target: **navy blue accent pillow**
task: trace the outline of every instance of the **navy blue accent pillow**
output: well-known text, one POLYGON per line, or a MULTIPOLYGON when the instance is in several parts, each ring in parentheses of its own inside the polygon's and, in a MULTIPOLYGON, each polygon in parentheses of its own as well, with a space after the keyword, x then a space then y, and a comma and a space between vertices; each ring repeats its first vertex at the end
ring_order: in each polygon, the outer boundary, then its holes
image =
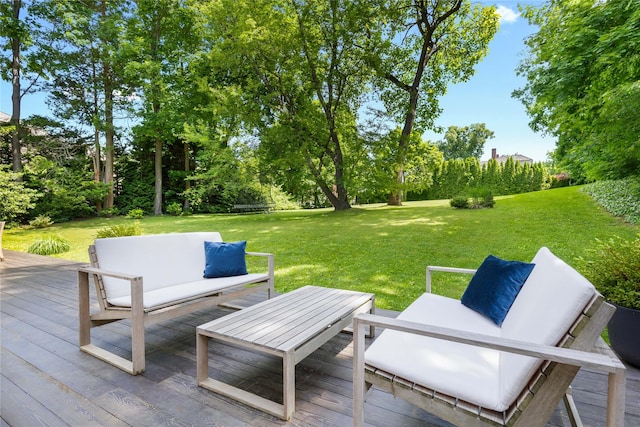
POLYGON ((514 261, 506 261, 492 255, 489 255, 480 266, 471 280, 461 299, 462 304, 490 319, 500 327, 524 283, 536 264, 514 261))
POLYGON ((205 263, 204 278, 227 277, 248 274, 246 266, 245 254, 246 246, 246 241, 232 242, 212 242, 204 241, 205 257, 205 263))

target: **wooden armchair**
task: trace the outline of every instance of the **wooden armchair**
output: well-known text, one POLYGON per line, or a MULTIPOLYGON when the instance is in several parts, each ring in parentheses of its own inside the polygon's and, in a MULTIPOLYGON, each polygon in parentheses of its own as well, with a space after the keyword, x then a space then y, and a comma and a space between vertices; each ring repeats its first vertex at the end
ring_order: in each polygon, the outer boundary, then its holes
POLYGON ((498 326, 455 300, 430 293, 431 270, 472 273, 476 270, 433 267, 427 268, 427 291, 395 319, 371 315, 359 315, 354 320, 354 426, 362 426, 365 420, 364 399, 368 387, 375 386, 402 398, 451 423, 461 426, 544 426, 563 398, 573 426, 581 425, 570 391, 570 385, 581 366, 609 373, 607 426, 624 426, 625 367, 599 337, 615 309, 604 301, 589 282, 543 247, 532 261, 535 266, 510 309, 502 325, 498 326), (372 326, 386 329, 365 352, 365 328, 372 326))

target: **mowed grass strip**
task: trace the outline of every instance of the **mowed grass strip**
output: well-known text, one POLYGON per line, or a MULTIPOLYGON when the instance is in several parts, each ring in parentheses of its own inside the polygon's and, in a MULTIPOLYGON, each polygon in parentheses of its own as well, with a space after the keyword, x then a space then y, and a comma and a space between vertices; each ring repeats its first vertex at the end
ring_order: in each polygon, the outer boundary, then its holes
MULTIPOLYGON (((497 198, 495 209, 457 210, 450 207, 448 201, 407 202, 403 207, 389 207, 385 205, 365 205, 343 212, 335 212, 331 209, 290 211, 248 215, 208 215, 146 217, 139 221, 144 234, 197 231, 220 231, 226 241, 248 240, 248 251, 274 252, 276 265, 276 290, 286 292, 308 284, 376 293, 376 306, 387 309, 402 310, 425 290, 425 266, 434 265, 476 268, 489 253, 507 259, 530 261, 541 246, 546 246, 571 265, 577 265, 575 259, 580 256, 587 257, 596 239, 606 239, 614 235, 630 239, 640 233, 640 227, 630 225, 610 215, 577 187, 571 187, 497 198)), ((43 234, 56 234, 71 242, 72 250, 57 257, 88 262, 86 250, 100 228, 133 220, 120 218, 94 219, 58 224, 46 229, 14 229, 5 231, 3 248, 23 251, 43 234)), ((468 283, 470 276, 438 273, 435 277, 435 292, 459 299, 468 283)))

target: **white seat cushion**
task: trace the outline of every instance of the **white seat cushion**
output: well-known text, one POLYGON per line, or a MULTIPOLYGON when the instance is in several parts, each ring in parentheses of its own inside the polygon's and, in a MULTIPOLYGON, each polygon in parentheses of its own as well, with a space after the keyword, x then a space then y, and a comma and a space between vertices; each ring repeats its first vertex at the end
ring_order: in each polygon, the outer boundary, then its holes
MULTIPOLYGON (((510 407, 541 363, 539 359, 428 338, 386 329, 375 341, 365 353, 365 363, 424 386, 492 410, 503 411, 510 407)), ((501 328, 483 316, 469 309, 456 300, 425 293, 397 317, 401 319, 539 344, 557 345, 596 293, 594 287, 581 275, 545 248, 541 248, 532 261, 535 266, 509 311, 501 328)))
MULTIPOLYGON (((484 407, 497 410, 505 409, 496 405, 499 394, 499 360, 500 352, 391 330, 385 330, 371 345, 365 354, 365 362, 370 365, 440 392, 472 402, 476 402, 484 407)), ((431 294, 424 294, 398 316, 399 319, 445 327, 494 336, 500 336, 500 328, 487 318, 464 306, 457 300, 431 294)))
MULTIPOLYGON (((247 275, 207 279, 203 279, 193 282, 180 284, 144 292, 143 295, 143 303, 144 309, 151 309, 215 293, 220 290, 229 287, 261 282, 268 279, 268 274, 247 274, 247 275)), ((113 305, 123 307, 131 307, 131 299, 130 295, 108 299, 108 302, 113 305)))

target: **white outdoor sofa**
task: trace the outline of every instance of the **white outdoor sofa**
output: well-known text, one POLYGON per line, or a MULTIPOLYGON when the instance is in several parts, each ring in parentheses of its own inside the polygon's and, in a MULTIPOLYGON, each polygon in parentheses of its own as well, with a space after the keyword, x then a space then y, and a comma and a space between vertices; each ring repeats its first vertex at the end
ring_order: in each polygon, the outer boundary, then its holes
POLYGON ((269 253, 245 252, 250 256, 264 257, 267 271, 225 277, 203 278, 205 266, 205 242, 223 242, 219 232, 195 232, 136 236, 96 239, 89 249, 91 266, 78 269, 79 297, 79 343, 80 349, 133 375, 143 372, 145 368, 145 346, 144 331, 146 326, 209 307, 229 302, 255 292, 266 291, 269 299, 274 295, 274 255, 269 253), (91 343, 91 328, 123 319, 131 319, 131 361, 91 343), (91 313, 89 282, 89 275, 93 276, 98 302, 98 311, 91 313))
POLYGON ((456 300, 431 293, 431 271, 475 274, 476 270, 438 267, 427 267, 427 291, 394 319, 371 315, 358 315, 354 320, 354 426, 363 426, 365 418, 365 394, 372 385, 404 399, 445 420, 459 426, 499 425, 520 426, 544 426, 563 397, 572 425, 581 425, 570 391, 570 384, 581 366, 609 373, 607 425, 623 427, 624 423, 625 393, 625 367, 599 337, 615 308, 608 304, 587 280, 545 248, 541 248, 532 261, 535 265, 507 313, 501 326, 456 300), (365 352, 364 332, 370 326, 386 328, 365 352))

